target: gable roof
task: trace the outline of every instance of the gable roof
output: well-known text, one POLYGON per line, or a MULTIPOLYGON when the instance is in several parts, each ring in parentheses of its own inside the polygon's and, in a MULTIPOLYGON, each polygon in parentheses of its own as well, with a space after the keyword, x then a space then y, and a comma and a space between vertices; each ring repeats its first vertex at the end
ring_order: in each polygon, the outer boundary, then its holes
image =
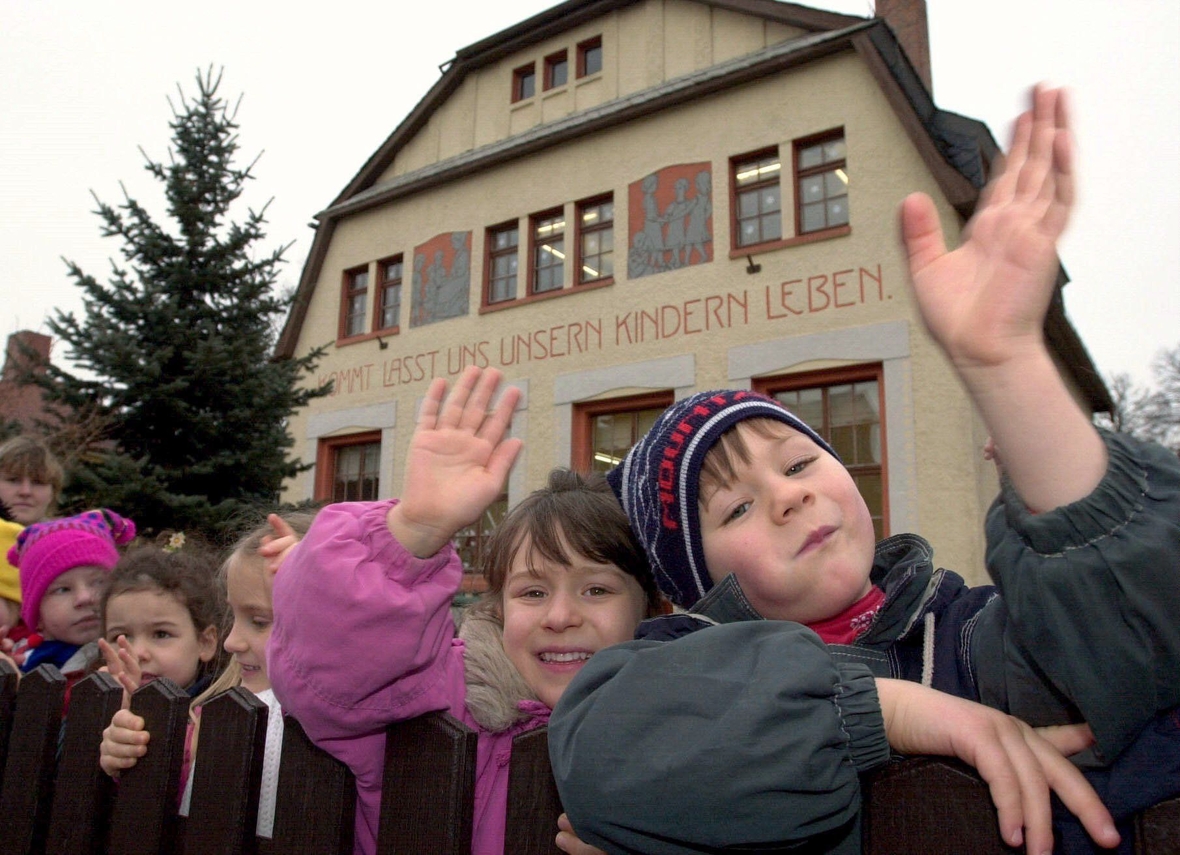
MULTIPOLYGON (((580 24, 642 0, 569 0, 458 51, 438 80, 325 210, 316 215, 318 225, 291 309, 276 346, 276 358, 291 358, 337 221, 350 215, 591 133, 844 50, 854 50, 860 55, 946 198, 965 220, 971 215, 999 147, 983 122, 938 108, 885 19, 843 15, 776 0, 691 0, 704 5, 745 14, 808 31, 808 35, 774 44, 759 51, 711 66, 423 167, 377 185, 395 157, 472 72, 580 24)), ((1109 411, 1114 404, 1092 361, 1067 319, 1059 297, 1051 307, 1045 324, 1050 346, 1062 356, 1092 410, 1109 411)), ((1062 269, 1060 285, 1069 280, 1062 269)))

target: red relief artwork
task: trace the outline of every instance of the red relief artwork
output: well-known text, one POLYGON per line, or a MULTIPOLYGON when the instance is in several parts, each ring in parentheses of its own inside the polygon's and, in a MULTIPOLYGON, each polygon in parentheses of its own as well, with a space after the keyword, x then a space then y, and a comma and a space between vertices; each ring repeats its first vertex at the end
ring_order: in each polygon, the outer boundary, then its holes
POLYGON ((669 165, 629 185, 628 194, 629 227, 628 246, 628 275, 631 279, 713 261, 712 175, 710 162, 669 165))

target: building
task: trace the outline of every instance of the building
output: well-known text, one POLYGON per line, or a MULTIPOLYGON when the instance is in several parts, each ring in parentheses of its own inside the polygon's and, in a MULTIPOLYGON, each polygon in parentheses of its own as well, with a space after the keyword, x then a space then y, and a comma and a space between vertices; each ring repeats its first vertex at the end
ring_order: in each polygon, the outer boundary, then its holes
MULTIPOLYGON (((951 233, 970 215, 997 147, 982 123, 937 109, 931 98, 924 0, 877 0, 880 18, 862 19, 769 0, 570 0, 458 52, 435 85, 323 213, 277 353, 288 356, 331 342, 316 381, 333 380, 336 390, 291 419, 298 453, 316 467, 287 486, 289 500, 395 496, 418 401, 433 377, 453 377, 469 364, 498 366, 524 393, 513 427, 526 443, 501 509, 541 484, 553 465, 608 468, 671 400, 711 387, 750 387, 776 394, 829 437, 859 481, 882 534, 917 529, 938 544, 940 562, 982 581, 982 517, 995 489, 995 474, 980 455, 985 432, 949 367, 920 327, 896 237, 896 205, 911 190, 932 194, 951 233)), ((1046 327, 1063 372, 1089 407, 1104 410, 1110 398, 1057 299, 1046 327)), ((481 528, 464 543, 466 558, 476 554, 481 528)))
POLYGON ((50 360, 52 340, 50 336, 23 329, 8 336, 6 346, 5 361, 0 372, 0 426, 9 423, 19 424, 23 431, 35 432, 39 421, 52 421, 56 413, 46 407, 42 389, 33 383, 25 382, 28 374, 43 375, 50 360))

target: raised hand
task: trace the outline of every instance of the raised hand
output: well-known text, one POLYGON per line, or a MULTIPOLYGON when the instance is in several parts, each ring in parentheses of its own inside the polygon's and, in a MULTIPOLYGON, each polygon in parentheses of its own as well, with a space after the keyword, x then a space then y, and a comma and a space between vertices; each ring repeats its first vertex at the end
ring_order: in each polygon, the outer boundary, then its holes
POLYGON ((146 753, 150 735, 145 729, 145 720, 125 708, 115 712, 110 724, 103 732, 103 737, 100 748, 100 766, 105 773, 117 779, 121 772, 134 766, 146 753))
POLYGON ((1037 86, 1032 93, 1032 108, 1017 119, 1010 151, 999 172, 988 185, 957 249, 947 252, 941 226, 931 198, 916 192, 902 202, 901 225, 915 296, 926 327, 958 368, 1001 363, 1026 347, 1042 347, 1042 323, 1054 291, 1058 267, 1056 244, 1068 221, 1075 196, 1072 147, 1065 91, 1037 86))
POLYGON ((507 436, 520 391, 513 387, 506 388, 493 408, 489 409, 501 378, 500 371, 471 366, 463 373, 448 396, 446 380, 433 380, 423 402, 407 457, 401 502, 391 510, 388 519, 391 532, 412 554, 426 558, 434 554, 462 528, 477 520, 482 512, 502 493, 507 477, 521 447, 521 441, 507 436))
POLYGON ((1052 742, 1020 720, 990 708, 907 681, 880 679, 876 680, 890 747, 903 753, 955 756, 975 767, 988 786, 997 809, 1001 835, 1010 846, 1025 844, 1029 853, 1052 852, 1052 822, 1049 794, 1054 791, 1100 847, 1114 847, 1120 842, 1112 818, 1081 772, 1059 751, 1059 747, 1073 754, 1093 742, 1087 726, 1060 727, 1048 732, 1052 742))
POLYGON ((267 522, 275 534, 263 536, 258 552, 265 560, 265 569, 268 575, 272 579, 291 549, 299 542, 300 538, 288 523, 280 516, 272 513, 267 516, 267 522))
POLYGON ((120 634, 116 640, 117 648, 101 637, 97 642, 107 664, 101 670, 106 670, 120 682, 124 689, 123 708, 127 709, 130 705, 130 696, 138 689, 142 682, 142 670, 138 660, 125 636, 120 634))

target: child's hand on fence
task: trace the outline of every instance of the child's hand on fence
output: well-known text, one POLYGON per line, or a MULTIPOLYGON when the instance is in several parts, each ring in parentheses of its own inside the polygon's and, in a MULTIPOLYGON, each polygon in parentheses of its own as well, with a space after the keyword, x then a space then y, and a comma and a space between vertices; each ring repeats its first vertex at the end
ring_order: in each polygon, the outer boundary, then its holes
POLYGON ((461 375, 448 396, 446 380, 433 380, 423 401, 407 457, 401 502, 391 509, 388 518, 389 530, 408 551, 422 559, 434 555, 462 528, 476 521, 485 509, 502 494, 510 469, 521 447, 521 440, 508 437, 510 422, 521 391, 513 387, 506 388, 493 408, 491 404, 501 378, 500 371, 471 366, 461 375))
POLYGON ((604 851, 583 842, 576 835, 566 814, 562 813, 558 819, 559 832, 556 837, 555 842, 557 848, 568 855, 607 855, 604 851))
POLYGON ((283 518, 276 514, 269 514, 266 520, 275 534, 263 536, 258 552, 266 561, 265 567, 268 574, 273 577, 290 551, 300 540, 297 534, 283 518))
POLYGON ((138 689, 142 682, 142 669, 124 634, 116 638, 117 649, 105 639, 99 638, 98 644, 107 664, 98 670, 106 670, 118 680, 124 689, 123 709, 129 708, 131 696, 138 689))
MULTIPOLYGON (((876 680, 890 746, 901 753, 955 756, 973 766, 987 783, 997 809, 1001 835, 1010 846, 1025 844, 1027 853, 1051 853, 1053 845, 1050 791, 1055 792, 1101 847, 1116 847, 1120 839, 1110 814, 1079 770, 1049 741, 1020 720, 990 708, 907 681, 880 679, 876 680)), ((1054 737, 1068 747, 1084 748, 1085 733, 1060 727, 1054 737)))
POLYGON ((12 639, 6 637, 7 633, 11 627, 7 626, 0 626, 0 653, 4 658, 12 663, 19 671, 19 667, 23 664, 25 656, 23 650, 19 651, 15 649, 16 646, 12 639))
POLYGON ((121 709, 115 713, 110 724, 103 732, 103 738, 100 748, 100 766, 105 773, 117 779, 121 772, 134 766, 146 752, 150 734, 144 729, 145 723, 144 719, 127 709, 121 709))

